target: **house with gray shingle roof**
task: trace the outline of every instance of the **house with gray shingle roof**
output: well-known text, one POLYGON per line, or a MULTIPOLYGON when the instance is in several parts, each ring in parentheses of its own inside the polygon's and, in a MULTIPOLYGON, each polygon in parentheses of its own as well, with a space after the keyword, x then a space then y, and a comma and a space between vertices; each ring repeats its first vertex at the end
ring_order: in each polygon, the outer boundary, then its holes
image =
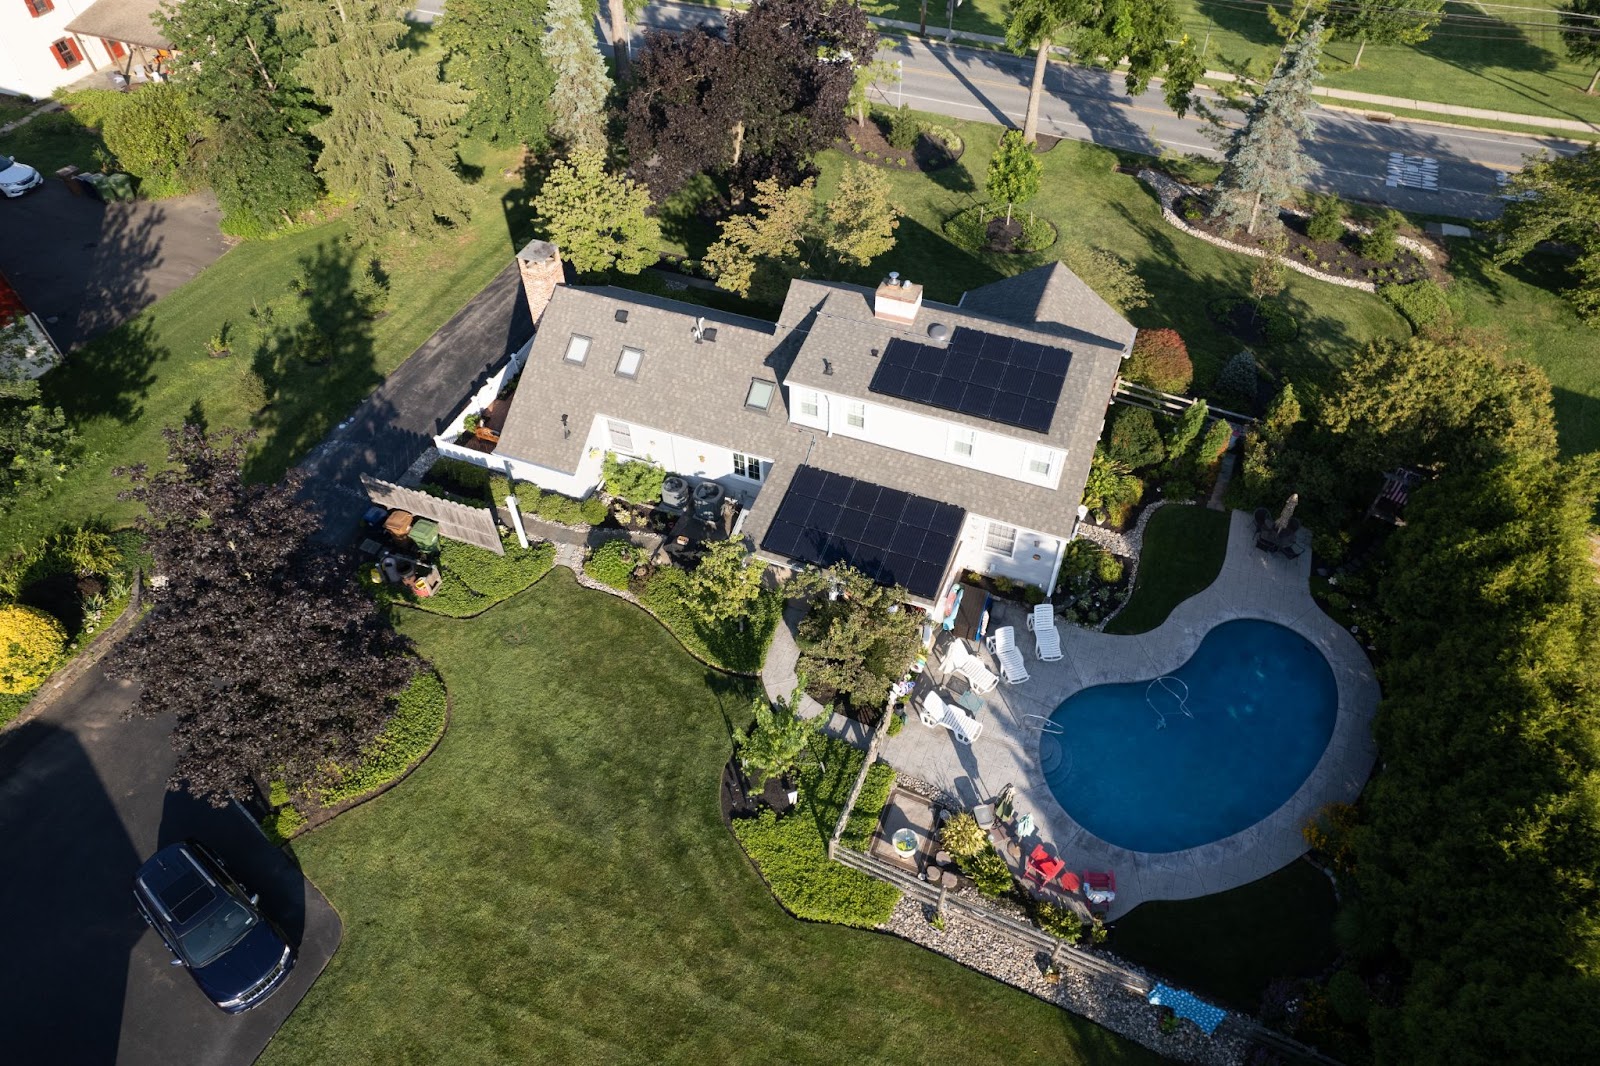
MULTIPOLYGON (((598 487, 605 452, 653 462, 694 482, 717 481, 740 508, 736 529, 760 556, 787 567, 845 561, 928 602, 960 571, 975 570, 1051 588, 1079 517, 1083 488, 1122 361, 1131 349, 1136 330, 1059 262, 968 292, 956 306, 923 300, 921 287, 892 276, 875 290, 839 282, 794 281, 776 324, 616 288, 549 284, 529 298, 539 325, 494 453, 481 460, 547 490, 582 497, 598 487)), ((535 259, 555 254, 543 245, 535 259)))

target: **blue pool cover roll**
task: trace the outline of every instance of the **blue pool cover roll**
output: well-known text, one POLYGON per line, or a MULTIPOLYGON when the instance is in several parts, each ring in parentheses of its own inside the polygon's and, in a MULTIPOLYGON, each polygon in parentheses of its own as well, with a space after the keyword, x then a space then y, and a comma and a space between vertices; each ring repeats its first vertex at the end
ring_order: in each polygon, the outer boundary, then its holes
POLYGON ((1154 1005, 1170 1007, 1177 1016, 1191 1019, 1210 1036, 1227 1016, 1226 1011, 1203 1001, 1186 991, 1158 983, 1148 996, 1148 1002, 1154 1005))

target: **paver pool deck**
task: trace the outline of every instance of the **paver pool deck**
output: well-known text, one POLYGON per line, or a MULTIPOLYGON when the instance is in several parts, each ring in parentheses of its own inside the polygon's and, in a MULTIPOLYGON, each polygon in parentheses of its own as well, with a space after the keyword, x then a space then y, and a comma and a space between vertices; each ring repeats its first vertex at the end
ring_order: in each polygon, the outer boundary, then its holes
POLYGON ((893 766, 952 793, 968 805, 990 801, 1007 782, 1017 786, 1017 810, 1033 813, 1039 839, 1067 860, 1069 870, 1113 870, 1118 891, 1109 915, 1114 920, 1144 901, 1189 898, 1220 892, 1270 875, 1307 851, 1301 827, 1324 804, 1356 800, 1377 757, 1371 729, 1380 691, 1370 660, 1356 638, 1319 608, 1310 595, 1311 552, 1290 560, 1255 549, 1253 516, 1234 511, 1224 565, 1213 585, 1179 604, 1160 627, 1140 635, 1110 635, 1061 624, 1063 661, 1048 663, 1037 660, 1020 605, 997 603, 995 625, 1014 624, 1031 678, 1019 686, 1003 684, 987 695, 983 734, 970 746, 960 744, 947 729, 921 727, 914 712, 898 736, 885 739, 881 755, 893 766), (1070 696, 1090 686, 1158 677, 1183 665, 1214 626, 1236 619, 1260 619, 1283 625, 1312 642, 1327 659, 1337 682, 1338 710, 1333 732, 1321 759, 1294 795, 1265 819, 1239 833, 1205 845, 1169 853, 1135 852, 1109 844, 1081 826, 1055 801, 1043 773, 1071 750, 1072 736, 1044 733, 1037 725, 1070 696))

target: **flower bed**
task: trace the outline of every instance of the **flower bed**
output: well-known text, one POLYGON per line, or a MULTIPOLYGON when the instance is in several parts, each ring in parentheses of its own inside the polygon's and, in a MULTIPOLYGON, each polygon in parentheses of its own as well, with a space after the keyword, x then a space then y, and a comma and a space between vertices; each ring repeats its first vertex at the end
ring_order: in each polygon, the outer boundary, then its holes
POLYGON ((838 149, 855 160, 889 168, 928 173, 946 168, 958 161, 964 152, 964 143, 958 135, 946 127, 931 123, 919 123, 918 137, 912 148, 904 150, 893 147, 878 124, 879 115, 875 113, 873 118, 864 125, 853 122, 847 123, 845 140, 837 145, 838 149))

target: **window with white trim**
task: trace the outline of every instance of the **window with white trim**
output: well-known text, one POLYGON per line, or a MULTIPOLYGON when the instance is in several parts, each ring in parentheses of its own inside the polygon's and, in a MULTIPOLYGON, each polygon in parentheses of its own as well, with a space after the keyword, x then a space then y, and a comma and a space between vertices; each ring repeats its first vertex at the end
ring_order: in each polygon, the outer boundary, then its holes
POLYGON ((796 401, 797 409, 801 417, 811 419, 820 419, 820 397, 818 393, 812 390, 796 390, 796 401))
POLYGON ((732 453, 733 469, 735 475, 757 482, 762 481, 762 461, 758 458, 738 453, 732 453))
POLYGON ((53 5, 52 0, 25 0, 25 4, 29 11, 32 17, 37 18, 53 10, 53 5))
POLYGON ((53 42, 50 47, 53 58, 62 69, 68 69, 75 66, 83 60, 83 55, 77 44, 73 39, 64 37, 53 42))
POLYGON ((615 368, 615 375, 632 379, 637 378, 644 352, 640 349, 632 347, 623 347, 615 368))
POLYGON ((591 338, 582 335, 571 334, 564 356, 564 361, 582 366, 586 361, 587 356, 591 343, 591 338))
POLYGON ((624 422, 607 419, 607 425, 612 447, 618 451, 633 452, 633 443, 630 425, 624 422))
POLYGON ((1025 469, 1028 474, 1047 478, 1053 475, 1057 457, 1053 450, 1030 445, 1027 455, 1025 469))
POLYGON ((850 427, 858 429, 865 429, 866 409, 864 402, 850 401, 846 405, 846 424, 850 427))
POLYGON ((973 457, 975 450, 976 430, 953 427, 949 430, 948 445, 949 454, 953 457, 969 459, 973 457))
POLYGON ((985 547, 988 552, 1009 558, 1014 555, 1017 535, 1017 527, 991 521, 987 523, 985 535, 985 547))

